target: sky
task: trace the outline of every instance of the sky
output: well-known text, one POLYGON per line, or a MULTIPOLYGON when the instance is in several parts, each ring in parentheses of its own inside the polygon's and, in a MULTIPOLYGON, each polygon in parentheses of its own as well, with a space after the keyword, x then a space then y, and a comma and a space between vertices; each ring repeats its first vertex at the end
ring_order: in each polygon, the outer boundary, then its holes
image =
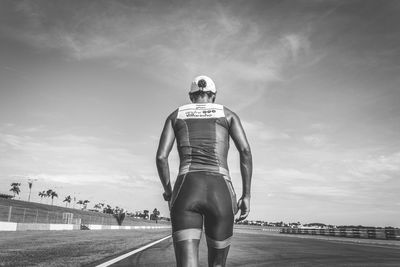
MULTIPOLYGON (((29 192, 27 180, 34 179, 31 201, 41 202, 37 192, 54 189, 60 197, 54 203, 61 206, 66 195, 90 201, 89 207, 101 202, 133 211, 158 208, 164 216, 168 216, 168 208, 162 197, 162 187, 157 174, 155 156, 161 131, 166 117, 179 106, 190 102, 188 95, 190 83, 196 75, 208 75, 215 81, 218 90, 217 102, 230 108, 240 117, 252 149, 254 165, 250 219, 255 220, 311 223, 316 222, 339 225, 400 226, 400 27, 400 1, 345 0, 339 1, 302 0, 292 1, 69 1, 22 1, 0 0, 0 193, 8 193, 12 182, 21 182, 21 192, 17 199, 27 200, 29 192)), ((231 141, 229 160, 230 171, 237 195, 242 195, 238 153, 231 141)), ((175 147, 169 157, 172 180, 176 178, 179 160, 175 147)))

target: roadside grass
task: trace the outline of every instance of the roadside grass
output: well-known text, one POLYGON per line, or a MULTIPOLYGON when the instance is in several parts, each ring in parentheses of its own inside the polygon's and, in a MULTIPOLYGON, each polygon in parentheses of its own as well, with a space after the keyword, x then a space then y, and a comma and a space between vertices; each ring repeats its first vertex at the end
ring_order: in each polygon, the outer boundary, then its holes
POLYGON ((10 232, 0 232, 0 266, 78 266, 93 265, 93 263, 127 251, 132 250, 150 242, 168 235, 172 231, 169 229, 146 229, 142 230, 120 230, 64 231, 32 231, 10 232))

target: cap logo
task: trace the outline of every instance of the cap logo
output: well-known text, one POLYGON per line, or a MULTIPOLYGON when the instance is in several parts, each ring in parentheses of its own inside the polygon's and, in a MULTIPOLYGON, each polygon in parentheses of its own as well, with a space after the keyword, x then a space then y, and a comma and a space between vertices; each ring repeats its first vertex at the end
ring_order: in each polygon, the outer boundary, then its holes
POLYGON ((199 88, 203 89, 201 90, 203 91, 206 86, 207 88, 207 83, 204 79, 200 79, 202 80, 199 80, 197 84, 199 88))

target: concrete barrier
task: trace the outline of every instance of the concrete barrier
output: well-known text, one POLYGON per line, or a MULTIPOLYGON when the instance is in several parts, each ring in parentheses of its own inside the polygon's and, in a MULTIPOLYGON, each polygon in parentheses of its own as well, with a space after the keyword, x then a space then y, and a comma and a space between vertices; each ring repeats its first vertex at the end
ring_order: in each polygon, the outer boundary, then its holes
POLYGON ((0 222, 0 231, 16 231, 17 229, 17 223, 9 222, 0 222))
POLYGON ((386 239, 386 237, 385 230, 383 229, 377 229, 376 232, 376 239, 386 239))
POLYGON ((340 228, 339 231, 339 236, 342 237, 346 237, 347 236, 347 232, 345 228, 340 228))
POLYGON ((171 227, 166 225, 164 226, 126 226, 108 225, 85 225, 91 230, 129 230, 148 229, 158 229, 169 228, 171 227))
MULTIPOLYGON (((54 230, 58 231, 63 230, 80 230, 82 225, 70 224, 53 224, 31 223, 26 223, 4 222, 0 222, 0 231, 16 231, 39 230, 54 230)), ((105 230, 109 229, 118 230, 146 229, 156 229, 171 228, 171 225, 137 226, 128 226, 106 225, 83 225, 86 229, 93 230, 105 230)))
POLYGON ((17 231, 37 230, 50 230, 50 224, 44 224, 40 223, 36 224, 28 223, 18 223, 17 226, 17 231))
POLYGON ((329 228, 328 232, 330 233, 327 235, 331 236, 335 236, 335 229, 331 228, 329 228))
POLYGON ((50 224, 50 229, 48 230, 73 230, 73 225, 71 224, 50 224))
POLYGON ((336 229, 332 228, 324 229, 314 229, 310 228, 306 229, 302 228, 283 228, 279 233, 290 234, 296 234, 317 235, 332 236, 353 238, 374 239, 400 240, 400 229, 396 228, 340 228, 336 229))
POLYGON ((362 238, 363 238, 367 239, 368 237, 368 229, 361 229, 359 233, 359 237, 362 238))
POLYGON ((376 237, 376 229, 374 228, 368 228, 367 233, 369 239, 375 239, 376 237))
POLYGON ((102 230, 102 225, 87 225, 87 227, 91 230, 102 230))
POLYGON ((395 239, 395 230, 393 229, 385 229, 386 240, 387 239, 395 239))

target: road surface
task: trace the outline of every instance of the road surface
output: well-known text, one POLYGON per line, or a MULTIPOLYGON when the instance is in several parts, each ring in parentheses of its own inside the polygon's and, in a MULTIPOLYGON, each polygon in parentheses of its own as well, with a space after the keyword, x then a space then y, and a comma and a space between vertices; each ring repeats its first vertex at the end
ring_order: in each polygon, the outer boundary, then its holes
MULTIPOLYGON (((400 241, 369 240, 315 236, 293 235, 274 234, 266 231, 257 230, 235 229, 235 232, 227 263, 228 266, 400 266, 400 241)), ((112 267, 131 266, 175 266, 172 240, 169 238, 149 248, 111 265, 112 267)), ((200 262, 200 266, 207 266, 207 251, 205 241, 203 236, 199 254, 200 262)))

